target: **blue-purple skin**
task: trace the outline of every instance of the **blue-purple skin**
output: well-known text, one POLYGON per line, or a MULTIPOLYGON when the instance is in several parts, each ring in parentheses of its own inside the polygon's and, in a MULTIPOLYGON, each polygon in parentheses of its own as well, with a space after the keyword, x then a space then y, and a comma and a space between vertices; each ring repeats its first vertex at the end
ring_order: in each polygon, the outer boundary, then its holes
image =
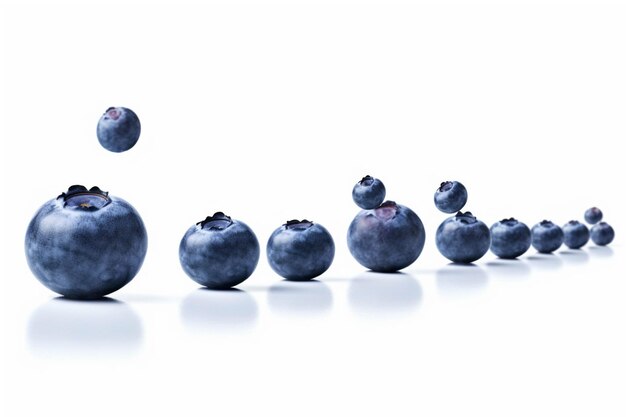
POLYGON ((600 222, 592 227, 590 233, 591 239, 596 245, 600 246, 604 246, 610 244, 613 240, 615 236, 614 230, 608 223, 604 222, 600 222))
POLYGON ((268 240, 266 250, 268 261, 272 269, 279 275, 288 280, 299 281, 310 280, 322 274, 331 266, 335 252, 335 245, 331 235, 322 225, 306 220, 290 220, 275 230, 268 240))
POLYGON ((375 209, 362 210, 353 220, 349 227, 347 239, 349 249, 353 257, 363 266, 373 271, 380 272, 392 272, 400 270, 409 266, 420 256, 425 243, 425 231, 421 219, 409 208, 391 201, 387 201, 375 209))
POLYGON ((467 191, 463 184, 457 181, 446 181, 441 183, 440 187, 435 191, 434 200, 435 206, 441 211, 445 213, 454 213, 460 211, 466 204, 468 197, 467 191))
POLYGON ((235 220, 221 212, 217 212, 213 216, 209 216, 204 220, 190 227, 182 238, 179 247, 179 259, 185 273, 197 283, 211 289, 227 289, 237 285, 248 279, 257 266, 260 255, 260 246, 255 234, 245 223, 235 220))
POLYGON ((563 232, 564 236, 564 243, 568 248, 573 249, 578 249, 585 245, 590 239, 590 234, 589 230, 586 225, 576 220, 571 220, 562 227, 563 232))
POLYGON ((539 253, 551 253, 560 248, 564 241, 564 235, 563 231, 559 226, 548 220, 544 220, 532 227, 531 232, 531 244, 539 253))
POLYGON ((527 225, 513 218, 504 219, 492 225, 490 229, 491 237, 491 251, 497 256, 504 259, 514 259, 524 254, 531 247, 531 231, 527 225))
POLYGON ((459 212, 455 215, 445 220, 438 228, 436 234, 436 244, 438 249, 443 256, 455 263, 471 263, 479 259, 486 254, 490 247, 491 240, 490 231, 486 224, 478 219, 469 212, 464 213, 459 212))
POLYGON ((109 151, 118 153, 126 151, 132 148, 138 141, 141 131, 141 126, 138 116, 130 109, 123 107, 109 107, 99 120, 97 127, 97 137, 101 145, 109 151))
POLYGON ((354 202, 362 209, 374 209, 380 206, 383 202, 386 195, 386 190, 384 184, 379 179, 366 175, 353 187, 352 196, 354 202))
POLYGON ((586 222, 590 224, 596 224, 601 221, 603 217, 603 213, 600 209, 596 207, 592 207, 585 211, 584 216, 586 222))
POLYGON ((133 279, 141 267, 147 251, 147 234, 142 219, 134 208, 123 199, 110 196, 95 186, 89 190, 82 186, 76 185, 70 187, 67 192, 44 204, 35 215, 28 226, 25 239, 25 251, 29 267, 38 280, 49 289, 66 297, 77 299, 96 299, 111 293, 121 288, 133 279))

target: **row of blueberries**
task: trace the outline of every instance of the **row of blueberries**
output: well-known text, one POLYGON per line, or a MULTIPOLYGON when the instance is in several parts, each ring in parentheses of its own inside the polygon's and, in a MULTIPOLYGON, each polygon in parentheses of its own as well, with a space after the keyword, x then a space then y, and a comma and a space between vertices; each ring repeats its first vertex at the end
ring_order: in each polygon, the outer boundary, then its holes
MULTIPOLYGON (((147 252, 147 233, 141 217, 129 203, 98 188, 74 185, 57 197, 45 203, 34 216, 28 227, 25 240, 25 250, 28 264, 35 276, 49 289, 69 298, 90 299, 102 297, 123 287, 138 273, 147 252)), ((584 224, 572 220, 562 228, 548 221, 542 221, 531 229, 514 219, 504 219, 489 228, 469 212, 460 212, 444 221, 436 231, 437 248, 446 258, 459 263, 471 263, 485 255, 489 248, 500 258, 517 258, 533 246, 540 252, 551 253, 564 243, 571 248, 581 248, 590 238, 598 245, 607 245, 614 239, 614 231, 608 223, 601 222, 602 212, 593 207, 585 213, 585 219, 594 225, 590 232, 584 224)), ((411 265, 421 254, 425 241, 424 227, 419 217, 409 208, 385 199, 385 187, 379 179, 367 175, 355 185, 352 193, 354 202, 362 208, 350 225, 347 238, 350 252, 361 265, 376 272, 394 272, 411 265)), ((183 269, 193 280, 206 287, 216 289, 231 288, 246 280, 256 268, 260 255, 259 243, 253 231, 243 222, 218 212, 189 228, 180 242, 179 257, 183 269)), ((306 220, 290 220, 271 233, 266 249, 268 262, 276 273, 289 280, 302 281, 317 277, 329 268, 334 258, 335 246, 330 233, 322 225, 306 220)), ((467 190, 460 182, 443 182, 435 193, 435 206, 444 212, 451 213, 462 209, 467 200, 467 190)))

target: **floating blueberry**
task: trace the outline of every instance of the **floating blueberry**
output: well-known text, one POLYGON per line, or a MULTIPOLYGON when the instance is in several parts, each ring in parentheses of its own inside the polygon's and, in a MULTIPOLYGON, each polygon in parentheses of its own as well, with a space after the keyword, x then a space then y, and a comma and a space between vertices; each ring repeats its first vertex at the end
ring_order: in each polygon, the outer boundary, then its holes
POLYGON ((598 208, 596 207, 592 207, 585 211, 584 216, 586 222, 590 224, 595 224, 601 221, 603 216, 603 215, 602 211, 598 208))
POLYGON ((490 231, 486 224, 479 220, 469 212, 459 212, 455 215, 445 220, 438 228, 436 234, 436 245, 441 254, 453 262, 462 263, 471 263, 481 258, 489 249, 491 241, 490 231))
POLYGON ((441 211, 447 213, 454 213, 460 211, 466 204, 468 197, 467 191, 464 185, 457 181, 446 181, 441 183, 440 187, 436 191, 434 197, 434 201, 437 208, 441 211))
POLYGON ((608 223, 604 222, 600 222, 592 227, 590 233, 592 241, 597 245, 602 246, 608 245, 613 241, 615 234, 614 230, 608 223))
POLYGON ((45 203, 34 216, 28 227, 25 239, 25 250, 28 264, 35 276, 48 288, 69 298, 86 299, 98 298, 118 290, 132 280, 142 265, 147 249, 147 235, 143 222, 136 210, 127 202, 120 198, 113 197, 96 187, 89 189, 80 185, 74 185, 56 198, 45 203))
POLYGON ((363 266, 377 272, 391 272, 400 270, 412 264, 421 254, 425 240, 425 231, 421 219, 409 208, 391 201, 387 201, 375 209, 363 210, 357 215, 350 225, 347 237, 349 249, 353 257, 363 266))
POLYGON ((573 249, 578 249, 583 246, 589 241, 590 235, 589 230, 586 225, 575 220, 571 220, 562 227, 563 232, 564 236, 564 243, 568 248, 573 249))
POLYGON ((137 142, 140 135, 141 128, 138 116, 130 109, 123 107, 109 107, 99 120, 97 127, 97 136, 100 143, 104 148, 112 152, 123 152, 132 148, 137 142))
POLYGON ((532 227, 531 232, 531 244, 539 253, 551 253, 555 251, 563 244, 564 238, 564 233, 560 227, 552 222, 547 220, 544 220, 532 227))
POLYGON ((234 220, 220 211, 189 228, 180 242, 179 251, 179 257, 181 265, 188 276, 201 285, 214 289, 224 289, 233 287, 246 280, 253 272, 257 266, 260 254, 259 242, 251 229, 243 222, 234 220))
POLYGON ((531 232, 527 225, 513 218, 504 219, 492 225, 490 229, 491 237, 491 251, 498 257, 506 259, 513 259, 518 257, 525 253, 530 248, 531 242, 531 232))
POLYGON ((270 237, 267 244, 267 255, 270 266, 276 273, 289 280, 299 281, 312 279, 324 273, 331 266, 335 252, 335 246, 331 235, 322 225, 306 220, 290 220, 275 230, 270 237))
POLYGON ((362 209, 375 209, 383 202, 386 194, 386 190, 384 185, 380 180, 367 175, 366 175, 353 187, 352 196, 354 202, 362 209))

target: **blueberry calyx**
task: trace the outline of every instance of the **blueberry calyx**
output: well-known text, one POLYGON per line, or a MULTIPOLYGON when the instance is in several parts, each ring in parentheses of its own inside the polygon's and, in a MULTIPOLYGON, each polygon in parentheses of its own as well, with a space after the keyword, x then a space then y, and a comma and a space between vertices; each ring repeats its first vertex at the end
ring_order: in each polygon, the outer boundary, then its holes
POLYGON ((571 220, 567 223, 571 225, 575 225, 579 224, 579 221, 575 220, 571 220))
POLYGON ((447 191, 451 189, 453 185, 453 182, 449 181, 445 181, 441 183, 439 188, 438 189, 439 192, 443 192, 447 191))
POLYGON ((506 218, 501 220, 501 223, 506 225, 508 226, 512 226, 518 223, 518 221, 514 218, 513 217, 506 219, 506 218))
POLYGON ((104 118, 105 119, 111 119, 116 120, 120 118, 121 112, 115 107, 110 107, 105 111, 104 118))
POLYGON ((95 186, 88 189, 82 185, 73 185, 69 187, 67 192, 62 192, 57 198, 57 200, 62 198, 64 203, 63 207, 74 209, 80 209, 88 211, 95 211, 109 204, 111 200, 108 196, 108 192, 102 191, 99 187, 95 186))
POLYGON ((544 227, 549 227, 553 225, 553 222, 548 220, 542 220, 539 224, 544 227))
POLYGON ((287 229, 292 230, 305 230, 312 226, 313 226, 313 222, 305 219, 301 220, 302 221, 295 219, 287 221, 283 226, 287 229))
POLYGON ((398 205, 395 201, 387 200, 381 204, 378 208, 374 209, 377 217, 384 220, 389 220, 395 217, 398 209, 398 205))
POLYGON ((226 215, 222 212, 216 212, 212 216, 208 216, 202 221, 195 224, 204 230, 223 230, 230 226, 234 223, 231 218, 231 217, 226 215))
POLYGON ((359 182, 359 184, 363 186, 371 186, 375 179, 371 176, 369 175, 365 175, 359 182))
POLYGON ((455 219, 460 222, 468 224, 475 223, 477 220, 475 216, 469 211, 467 211, 464 213, 460 211, 455 215, 455 219))

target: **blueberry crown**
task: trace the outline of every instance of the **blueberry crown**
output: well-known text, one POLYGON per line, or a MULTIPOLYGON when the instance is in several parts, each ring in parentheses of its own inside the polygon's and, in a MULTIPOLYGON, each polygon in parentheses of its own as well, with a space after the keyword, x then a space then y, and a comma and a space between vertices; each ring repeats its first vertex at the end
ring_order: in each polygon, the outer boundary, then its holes
POLYGON ((437 191, 442 192, 443 192, 447 191, 451 189, 453 185, 453 182, 449 181, 443 181, 445 182, 441 182, 440 186, 437 191))
POLYGON ((95 195, 103 197, 101 198, 109 199, 108 196, 109 193, 103 191, 97 186, 92 187, 89 189, 82 185, 73 185, 69 187, 67 192, 63 192, 56 198, 58 199, 63 198, 64 201, 66 201, 70 198, 79 195, 95 195))
POLYGON ((374 182, 375 178, 369 175, 365 175, 359 182, 359 184, 363 186, 370 186, 374 182))
POLYGON ((554 225, 555 224, 551 221, 547 220, 542 220, 539 224, 544 227, 550 227, 554 225))
POLYGON ((207 216, 204 220, 195 224, 206 230, 222 230, 228 227, 233 224, 231 217, 226 215, 222 212, 217 212, 212 216, 207 216))
POLYGON ((302 221, 295 219, 287 221, 283 226, 287 229, 294 230, 303 230, 308 228, 312 226, 313 222, 306 219, 300 220, 302 221))
POLYGON ((469 211, 467 211, 464 213, 460 211, 455 215, 455 219, 464 223, 473 223, 477 221, 476 217, 469 211))
POLYGON ((501 220, 500 222, 503 224, 512 226, 513 225, 517 224, 519 222, 514 218, 513 217, 506 219, 506 218, 501 220))
POLYGON ((575 220, 571 220, 567 223, 571 225, 576 225, 580 223, 579 221, 575 220))

